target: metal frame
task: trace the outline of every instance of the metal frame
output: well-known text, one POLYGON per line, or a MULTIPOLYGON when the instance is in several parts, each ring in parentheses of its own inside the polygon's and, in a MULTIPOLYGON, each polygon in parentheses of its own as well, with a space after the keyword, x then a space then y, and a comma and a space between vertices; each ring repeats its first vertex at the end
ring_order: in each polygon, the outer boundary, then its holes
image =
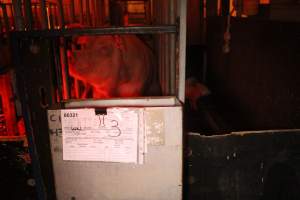
POLYGON ((186 29, 187 1, 185 0, 179 0, 179 4, 178 9, 179 9, 178 13, 180 13, 179 26, 180 27, 179 34, 180 35, 179 40, 179 78, 178 83, 179 81, 178 88, 178 97, 181 102, 184 102, 185 98, 185 67, 186 47, 186 29))
POLYGON ((98 35, 119 34, 163 34, 172 33, 174 34, 178 32, 177 29, 178 29, 176 25, 167 25, 163 26, 146 26, 124 27, 115 27, 93 28, 75 29, 53 30, 34 30, 29 32, 27 31, 22 31, 12 32, 12 35, 18 38, 27 37, 57 37, 61 36, 63 37, 75 35, 98 35))
MULTIPOLYGON (((144 107, 160 106, 167 107, 180 105, 179 100, 184 103, 185 72, 185 52, 186 0, 169 0, 169 2, 175 3, 169 9, 171 13, 167 22, 168 25, 148 26, 116 27, 108 27, 80 29, 63 29, 59 30, 51 29, 47 24, 45 0, 38 0, 41 4, 42 20, 42 30, 33 30, 29 27, 34 27, 34 23, 30 17, 27 31, 18 29, 12 32, 11 33, 12 38, 16 39, 14 42, 14 50, 18 52, 18 42, 21 40, 33 38, 39 39, 43 38, 50 39, 54 39, 53 42, 59 48, 60 44, 55 42, 61 39, 64 41, 64 37, 76 35, 97 35, 120 34, 171 34, 169 40, 171 44, 171 50, 174 54, 169 62, 175 62, 168 64, 172 65, 169 72, 173 73, 170 78, 174 78, 173 83, 169 86, 176 91, 171 91, 174 96, 170 97, 166 96, 158 97, 143 97, 127 99, 125 98, 101 100, 69 100, 63 103, 65 107, 90 107, 123 106, 146 106, 144 107), (179 71, 179 77, 174 73, 179 71), (180 21, 176 21, 177 17, 179 17, 180 21), (179 9, 176 11, 176 4, 179 9)), ((31 110, 39 112, 42 109, 37 107, 33 108, 30 108, 26 98, 22 98, 22 105, 27 131, 29 133, 28 138, 30 145, 30 153, 33 159, 35 177, 37 180, 37 185, 38 199, 46 199, 47 195, 41 173, 41 168, 37 151, 37 145, 34 141, 36 132, 44 131, 46 130, 37 130, 32 126, 31 115, 31 110)), ((32 15, 32 11, 27 4, 27 10, 26 15, 28 16, 32 15)), ((62 6, 58 6, 58 13, 63 16, 63 11, 62 6)), ((61 16, 59 16, 58 24, 63 24, 61 16)), ((20 66, 21 64, 19 59, 16 59, 16 65, 20 66)), ((21 93, 25 96, 27 92, 23 91, 21 93)), ((64 42, 62 46, 66 47, 66 43, 64 42)), ((22 74, 18 75, 22 78, 22 74)))
MULTIPOLYGON (((61 30, 53 29, 49 29, 45 24, 48 20, 46 16, 46 0, 39 0, 41 6, 42 26, 42 30, 30 30, 30 26, 32 25, 30 14, 31 9, 27 9, 26 15, 29 16, 29 31, 24 31, 24 20, 14 23, 19 26, 15 28, 17 31, 12 32, 12 36, 20 39, 24 37, 66 37, 74 35, 97 35, 120 34, 172 34, 170 35, 163 36, 164 41, 170 43, 169 48, 165 47, 162 53, 172 58, 169 60, 161 57, 162 67, 169 67, 160 73, 167 75, 162 79, 170 79, 168 84, 166 86, 167 94, 173 94, 177 96, 181 102, 184 102, 185 94, 185 54, 186 40, 185 42, 186 34, 186 10, 187 0, 167 1, 172 5, 168 8, 168 12, 159 14, 159 18, 163 17, 163 22, 169 25, 147 26, 112 27, 109 27, 77 29, 65 29, 64 24, 64 12, 62 2, 61 0, 58 1, 59 17, 60 18, 61 30), (176 36, 178 40, 177 44, 170 44, 176 41, 176 36), (176 16, 179 20, 176 25, 176 16), (175 58, 178 62, 174 63, 175 58), (174 10, 176 6, 178 10, 174 10), (173 14, 177 11, 177 15, 173 14), (177 72, 180 76, 176 76, 177 72), (176 56, 175 51, 177 51, 176 56)), ((17 10, 21 7, 21 1, 16 1, 17 10)))
POLYGON ((175 97, 169 96, 162 96, 164 97, 160 97, 142 98, 144 97, 136 98, 108 99, 98 100, 94 100, 90 99, 86 100, 74 100, 68 101, 63 105, 67 108, 89 107, 114 107, 118 106, 125 107, 140 107, 145 106, 149 107, 168 106, 176 106, 180 105, 180 103, 175 97))

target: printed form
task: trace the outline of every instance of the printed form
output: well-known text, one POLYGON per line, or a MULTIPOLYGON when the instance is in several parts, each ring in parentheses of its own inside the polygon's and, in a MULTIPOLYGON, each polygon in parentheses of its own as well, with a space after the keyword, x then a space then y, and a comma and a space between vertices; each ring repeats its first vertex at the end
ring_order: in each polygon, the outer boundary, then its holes
POLYGON ((61 115, 63 143, 63 160, 86 161, 124 162, 127 163, 143 163, 144 134, 143 130, 140 126, 143 120, 143 114, 139 108, 108 108, 106 114, 95 114, 95 109, 69 109, 61 110, 61 115), (138 143, 142 144, 140 147, 138 143))

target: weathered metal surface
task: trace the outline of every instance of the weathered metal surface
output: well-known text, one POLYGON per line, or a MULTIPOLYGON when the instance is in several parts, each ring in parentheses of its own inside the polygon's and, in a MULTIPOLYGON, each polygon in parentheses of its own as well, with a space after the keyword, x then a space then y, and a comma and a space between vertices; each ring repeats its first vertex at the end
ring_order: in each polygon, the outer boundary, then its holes
POLYGON ((60 129, 60 123, 58 120, 59 110, 50 111, 51 117, 49 117, 50 138, 54 173, 57 199, 62 200, 66 199, 91 200, 95 199, 108 200, 180 200, 182 196, 182 107, 154 107, 156 108, 147 107, 146 111, 156 112, 163 117, 164 129, 160 132, 164 138, 164 143, 159 145, 148 145, 148 151, 145 156, 145 162, 143 165, 120 163, 98 162, 72 161, 64 161, 62 158, 62 139, 60 129), (56 114, 56 117, 52 116, 56 114))
POLYGON ((209 136, 203 136, 199 134, 191 133, 188 136, 189 152, 187 171, 188 192, 188 196, 192 199, 208 199, 212 200, 216 199, 221 200, 234 199, 238 200, 281 199, 299 199, 300 151, 300 130, 271 130, 272 131, 237 132, 225 135, 209 136))

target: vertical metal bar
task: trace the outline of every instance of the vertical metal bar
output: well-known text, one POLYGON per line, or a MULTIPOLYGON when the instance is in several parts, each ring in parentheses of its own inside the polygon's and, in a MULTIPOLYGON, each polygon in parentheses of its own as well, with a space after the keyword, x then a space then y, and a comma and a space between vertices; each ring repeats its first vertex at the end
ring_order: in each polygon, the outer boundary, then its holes
POLYGON ((60 24, 58 23, 60 23, 58 11, 58 6, 54 4, 53 3, 53 7, 54 15, 53 13, 54 19, 55 24, 54 22, 54 24, 55 28, 59 27, 60 24))
POLYGON ((203 42, 206 46, 207 27, 207 0, 203 0, 203 42))
MULTIPOLYGON (((164 54, 163 47, 163 35, 156 35, 156 45, 158 63, 159 71, 159 75, 162 91, 165 96, 166 94, 166 88, 165 71, 163 59, 164 57, 163 52, 164 54)), ((155 22, 158 24, 162 24, 162 5, 163 1, 157 0, 154 1, 154 6, 155 22)))
MULTIPOLYGON (((26 136, 28 140, 29 146, 29 150, 30 156, 32 160, 33 175, 35 179, 36 183, 37 199, 40 200, 44 200, 46 199, 46 195, 44 182, 42 178, 42 174, 35 142, 34 138, 32 125, 31 121, 32 117, 30 115, 30 110, 27 102, 26 101, 27 98, 21 98, 22 110, 22 112, 24 119, 26 131, 26 136)), ((26 97, 27 93, 24 88, 25 88, 24 83, 25 83, 23 74, 20 74, 21 70, 17 70, 17 83, 19 87, 20 96, 26 97)), ((12 40, 13 56, 17 58, 21 58, 20 54, 19 50, 20 52, 19 40, 14 39, 12 40)), ((20 59, 14 59, 14 66, 16 66, 16 69, 20 69, 21 63, 20 59)))
POLYGON ((100 9, 102 4, 102 0, 96 0, 95 3, 95 26, 98 27, 102 24, 101 15, 102 13, 100 9))
POLYGON ((206 10, 207 14, 205 15, 210 16, 218 16, 222 15, 220 14, 221 10, 220 12, 221 6, 221 1, 223 0, 207 0, 206 3, 206 10))
POLYGON ((243 6, 242 8, 243 2, 243 0, 237 0, 236 3, 237 4, 236 8, 237 10, 236 11, 236 15, 237 17, 241 17, 243 12, 243 6))
POLYGON ((110 5, 110 1, 108 0, 104 0, 105 6, 104 5, 105 9, 105 21, 107 22, 110 17, 110 8, 109 10, 110 5))
POLYGON ((41 26, 42 29, 47 29, 48 27, 47 13, 46 10, 46 0, 40 0, 40 6, 41 26))
MULTIPOLYGON (((163 89, 164 95, 169 95, 169 90, 168 92, 169 85, 169 81, 167 78, 167 74, 168 74, 167 70, 166 61, 166 36, 167 35, 164 34, 160 35, 160 42, 159 46, 160 50, 160 57, 161 69, 162 73, 163 89)), ((159 8, 159 23, 161 24, 165 24, 165 15, 166 1, 157 1, 159 8)))
POLYGON ((154 0, 150 0, 150 8, 151 14, 150 12, 151 18, 151 22, 155 21, 152 19, 155 17, 154 10, 154 5, 153 4, 154 0))
MULTIPOLYGON (((170 93, 171 95, 175 95, 176 93, 176 37, 174 34, 170 34, 172 35, 169 35, 170 39, 169 43, 170 45, 170 50, 169 48, 170 54, 170 93)), ((176 7, 175 2, 176 1, 172 0, 170 2, 169 11, 170 9, 169 18, 169 23, 171 24, 175 24, 176 20, 176 7)))
POLYGON ((60 40, 58 39, 53 39, 52 41, 53 49, 54 61, 55 67, 56 81, 58 93, 57 95, 58 95, 57 101, 59 102, 60 101, 63 99, 63 89, 62 84, 63 86, 62 79, 62 74, 61 70, 62 70, 60 58, 60 47, 59 49, 60 40))
MULTIPOLYGON (((208 4, 207 0, 203 0, 203 42, 205 46, 207 42, 207 2, 208 4)), ((203 53, 203 65, 202 82, 205 83, 206 83, 207 79, 206 81, 207 69, 207 53, 206 49, 203 53)))
POLYGON ((39 19, 38 21, 39 18, 38 11, 36 3, 34 6, 33 4, 33 11, 34 25, 33 23, 34 28, 37 28, 39 24, 38 25, 39 19))
POLYGON ((151 20, 151 15, 150 17, 151 13, 150 0, 146 0, 145 3, 145 12, 146 24, 150 24, 151 20))
POLYGON ((3 28, 2 21, 2 17, 0 15, 0 35, 2 32, 3 28))
MULTIPOLYGON (((170 95, 170 71, 169 58, 170 60, 169 51, 169 36, 168 34, 164 34, 163 37, 164 55, 164 65, 165 71, 166 89, 166 94, 169 95, 170 95)), ((163 2, 163 11, 162 9, 163 24, 168 24, 169 19, 169 1, 171 0, 166 0, 164 1, 163 2)))
POLYGON ((227 16, 229 14, 230 0, 222 0, 222 16, 227 16))
MULTIPOLYGON (((65 99, 69 99, 70 95, 69 84, 69 72, 67 56, 67 46, 66 39, 63 37, 61 37, 60 40, 61 44, 60 49, 60 53, 62 69, 61 68, 62 72, 63 79, 62 77, 63 85, 63 90, 64 90, 63 94, 63 98, 65 99)), ((60 15, 61 27, 62 30, 65 29, 65 24, 63 6, 63 2, 62 0, 58 0, 59 14, 60 15)))
POLYGON ((27 28, 30 30, 32 30, 33 26, 33 17, 32 13, 31 6, 32 5, 30 0, 25 0, 24 2, 25 10, 27 21, 27 28))
POLYGON ((90 27, 91 25, 91 20, 90 11, 90 7, 89 0, 86 0, 86 15, 87 23, 90 27))
POLYGON ((79 0, 79 16, 80 24, 82 24, 83 26, 84 22, 84 17, 83 12, 84 14, 83 5, 83 0, 79 0))
POLYGON ((70 23, 71 19, 70 8, 70 4, 66 4, 66 3, 62 5, 62 7, 64 14, 64 18, 65 24, 64 22, 65 25, 70 23))
POLYGON ((101 17, 102 15, 102 25, 107 24, 107 18, 109 11, 108 13, 108 8, 106 8, 110 5, 106 2, 109 0, 103 0, 102 2, 101 13, 102 11, 101 17))
POLYGON ((71 23, 75 23, 76 18, 75 15, 75 2, 74 1, 76 0, 70 0, 70 13, 71 23))
POLYGON ((14 5, 10 4, 8 5, 10 10, 12 22, 11 23, 11 27, 14 27, 15 29, 15 24, 14 15, 13 6, 14 5))
POLYGON ((63 0, 58 0, 59 15, 60 17, 61 29, 64 29, 65 27, 64 10, 63 12, 63 0))
POLYGON ((65 100, 70 98, 69 80, 69 69, 68 65, 67 48, 66 49, 67 44, 65 38, 61 37, 63 38, 60 38, 60 54, 61 62, 62 70, 61 68, 62 74, 63 92, 63 99, 65 99, 65 100))
POLYGON ((94 12, 95 14, 94 9, 95 9, 94 2, 93 0, 88 0, 89 2, 89 12, 90 20, 90 24, 93 28, 95 25, 95 23, 94 12))
POLYGON ((5 4, 1 4, 3 14, 5 26, 6 32, 10 31, 10 25, 8 16, 6 6, 5 4))
POLYGON ((103 25, 105 22, 105 0, 101 0, 99 6, 100 20, 100 24, 98 25, 103 25))
POLYGON ((186 22, 187 4, 187 0, 178 0, 178 5, 179 21, 179 61, 178 65, 179 69, 178 86, 178 97, 181 102, 184 102, 185 98, 185 68, 186 48, 186 22))
POLYGON ((50 29, 54 29, 55 25, 55 17, 53 13, 55 12, 54 6, 53 5, 49 3, 49 21, 50 29))
POLYGON ((97 16, 99 16, 97 10, 98 12, 97 1, 95 0, 91 0, 92 2, 92 9, 93 7, 92 12, 93 26, 95 27, 97 26, 99 17, 97 16))

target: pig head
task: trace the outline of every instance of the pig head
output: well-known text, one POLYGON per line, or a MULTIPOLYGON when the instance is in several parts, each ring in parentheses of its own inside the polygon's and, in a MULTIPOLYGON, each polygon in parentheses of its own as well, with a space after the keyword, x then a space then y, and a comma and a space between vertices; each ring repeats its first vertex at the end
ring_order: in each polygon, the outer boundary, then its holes
POLYGON ((76 38, 72 50, 69 54, 69 70, 70 74, 75 80, 79 80, 93 87, 93 98, 124 97, 148 96, 159 95, 161 93, 156 66, 154 63, 154 58, 150 48, 146 45, 135 35, 106 35, 102 36, 80 36, 76 38))

